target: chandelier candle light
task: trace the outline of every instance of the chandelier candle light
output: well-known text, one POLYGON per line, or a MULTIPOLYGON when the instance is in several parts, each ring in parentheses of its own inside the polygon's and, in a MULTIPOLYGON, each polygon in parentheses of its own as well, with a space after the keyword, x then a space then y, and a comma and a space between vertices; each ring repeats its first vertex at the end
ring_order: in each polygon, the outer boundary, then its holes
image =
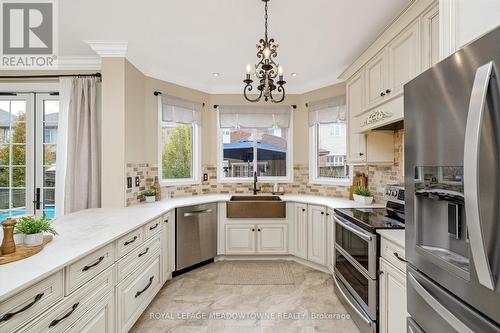
POLYGON ((274 38, 268 39, 268 2, 271 0, 262 0, 265 4, 265 37, 258 42, 257 47, 257 54, 258 62, 255 66, 255 75, 259 81, 257 88, 259 95, 253 99, 246 95, 253 90, 251 75, 252 73, 252 67, 249 63, 246 67, 246 78, 243 82, 246 84, 244 88, 244 95, 245 99, 251 102, 259 102, 263 96, 266 102, 270 100, 274 103, 281 103, 285 98, 285 91, 284 86, 287 82, 283 80, 283 66, 276 64, 275 59, 277 56, 277 49, 279 45, 275 43, 274 38), (280 95, 277 99, 273 94, 276 90, 280 95))

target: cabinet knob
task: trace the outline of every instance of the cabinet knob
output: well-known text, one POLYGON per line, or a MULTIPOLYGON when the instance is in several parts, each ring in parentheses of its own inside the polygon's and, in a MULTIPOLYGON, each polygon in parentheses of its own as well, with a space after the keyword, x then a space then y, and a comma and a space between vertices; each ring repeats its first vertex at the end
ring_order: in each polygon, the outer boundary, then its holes
POLYGON ((391 90, 388 89, 384 92, 387 94, 391 93, 391 90))
POLYGON ((261 232, 261 229, 259 227, 258 232, 261 232))
POLYGON ((385 96, 385 94, 386 93, 382 92, 380 94, 381 97, 385 96))
POLYGON ((302 208, 302 211, 305 212, 305 210, 306 209, 302 208))
POLYGON ((169 220, 167 219, 163 221, 165 222, 163 223, 169 223, 169 220))
POLYGON ((322 212, 321 211, 321 215, 324 215, 326 213, 322 212))
POLYGON ((360 151, 359 156, 364 156, 364 153, 361 153, 360 151))
POLYGON ((383 275, 384 273, 384 271, 380 270, 378 272, 379 275, 383 275))
POLYGON ((252 228, 252 232, 255 232, 255 230, 256 229, 252 228))

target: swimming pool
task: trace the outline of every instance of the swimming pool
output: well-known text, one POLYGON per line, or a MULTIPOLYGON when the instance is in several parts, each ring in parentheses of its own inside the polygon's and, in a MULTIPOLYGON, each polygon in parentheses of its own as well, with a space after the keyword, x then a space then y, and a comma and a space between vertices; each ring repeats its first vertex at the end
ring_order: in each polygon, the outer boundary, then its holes
MULTIPOLYGON (((22 216, 27 214, 26 209, 19 209, 17 210, 12 210, 10 216, 14 218, 22 216)), ((53 207, 46 207, 44 210, 45 214, 48 218, 53 219, 55 214, 55 208, 53 207)), ((0 221, 3 221, 9 218, 9 212, 5 212, 0 214, 0 221)))

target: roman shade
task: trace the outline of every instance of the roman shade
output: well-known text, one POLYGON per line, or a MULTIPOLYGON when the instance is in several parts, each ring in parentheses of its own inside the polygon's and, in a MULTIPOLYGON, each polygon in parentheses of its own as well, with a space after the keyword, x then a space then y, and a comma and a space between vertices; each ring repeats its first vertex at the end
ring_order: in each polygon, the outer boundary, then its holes
POLYGON ((292 106, 277 106, 273 107, 255 106, 226 106, 218 106, 219 114, 219 124, 220 128, 237 128, 241 127, 254 128, 288 128, 290 125, 292 106))
POLYGON ((195 123, 193 124, 201 125, 202 115, 201 111, 202 111, 203 104, 168 95, 162 94, 158 96, 162 112, 162 121, 166 122, 170 122, 188 124, 195 123))
POLYGON ((309 126, 313 126, 317 124, 342 123, 346 122, 346 95, 342 95, 336 97, 330 98, 307 104, 308 111, 308 120, 309 126))

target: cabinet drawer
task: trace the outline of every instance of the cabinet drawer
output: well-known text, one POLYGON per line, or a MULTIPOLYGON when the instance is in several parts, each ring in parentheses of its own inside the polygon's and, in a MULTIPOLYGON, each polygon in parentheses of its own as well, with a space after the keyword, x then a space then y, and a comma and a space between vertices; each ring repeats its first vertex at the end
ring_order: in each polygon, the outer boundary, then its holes
POLYGON ((121 258, 139 246, 143 241, 143 236, 144 230, 142 227, 133 231, 122 237, 116 241, 117 255, 117 259, 121 258))
POLYGON ((381 256, 397 268, 406 273, 406 261, 405 252, 404 248, 393 242, 383 237, 382 236, 381 243, 381 256))
POLYGON ((29 324, 21 329, 19 332, 31 332, 35 333, 44 332, 63 332, 72 326, 97 303, 104 297, 113 292, 114 282, 113 265, 92 280, 85 284, 71 295, 58 304, 42 314, 35 319, 31 319, 29 324))
POLYGON ((114 247, 112 243, 96 251, 65 268, 66 290, 66 296, 73 292, 82 285, 103 271, 108 267, 114 263, 114 247))
POLYGON ((155 255, 159 252, 161 243, 160 238, 161 235, 157 235, 157 236, 139 246, 133 251, 123 258, 117 263, 117 278, 118 284, 131 273, 139 266, 148 261, 151 257, 155 255))
POLYGON ((58 272, 0 303, 0 332, 11 332, 30 321, 40 313, 62 299, 64 295, 64 289, 63 270, 58 272))
POLYGON ((127 332, 142 312, 161 285, 160 280, 160 257, 158 255, 145 265, 138 268, 134 273, 130 275, 121 283, 117 287, 117 318, 118 332, 127 332))
POLYGON ((159 232, 162 228, 161 218, 159 218, 147 223, 144 227, 144 233, 145 237, 143 238, 147 239, 159 233, 159 232))
POLYGON ((83 332, 90 333, 113 333, 115 325, 114 314, 115 308, 114 293, 110 292, 102 299, 89 311, 82 316, 73 326, 68 329, 65 333, 79 333, 83 332))

